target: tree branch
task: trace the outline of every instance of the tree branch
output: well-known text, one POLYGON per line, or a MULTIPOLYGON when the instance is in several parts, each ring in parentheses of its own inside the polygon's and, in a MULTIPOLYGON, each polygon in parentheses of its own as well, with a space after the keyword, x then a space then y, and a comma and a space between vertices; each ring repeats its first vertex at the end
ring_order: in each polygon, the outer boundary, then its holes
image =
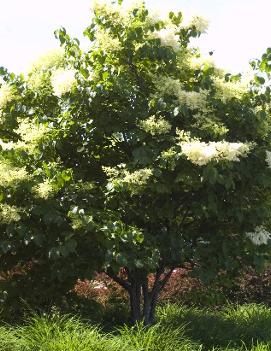
POLYGON ((166 273, 164 278, 161 282, 161 284, 160 289, 162 290, 167 283, 171 276, 174 269, 174 267, 171 267, 173 268, 169 268, 171 269, 166 273))
POLYGON ((125 289, 128 291, 132 290, 131 289, 131 284, 127 281, 121 278, 117 275, 114 273, 112 269, 108 269, 108 270, 104 272, 113 280, 120 285, 125 289))
POLYGON ((159 287, 160 278, 163 273, 164 269, 161 265, 156 271, 155 279, 153 287, 151 293, 152 297, 155 293, 155 292, 159 287))
POLYGON ((158 279, 156 274, 156 276, 154 285, 151 293, 152 297, 159 293, 164 287, 167 283, 171 276, 174 269, 174 267, 172 267, 167 273, 163 272, 163 268, 161 272, 159 272, 159 277, 158 279), (161 281, 160 278, 163 273, 165 275, 163 279, 161 281))

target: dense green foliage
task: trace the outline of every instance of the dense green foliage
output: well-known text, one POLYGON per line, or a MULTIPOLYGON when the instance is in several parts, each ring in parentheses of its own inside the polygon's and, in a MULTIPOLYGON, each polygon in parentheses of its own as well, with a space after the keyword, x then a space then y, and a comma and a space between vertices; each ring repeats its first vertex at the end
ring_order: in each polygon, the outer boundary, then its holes
MULTIPOLYGON (((147 322, 152 321, 157 297, 175 267, 189 261, 204 279, 211 280, 219 270, 221 279, 230 283, 229 272, 238 271, 240 265, 253 261, 261 266, 266 262, 270 235, 264 225, 268 224, 271 182, 270 159, 270 91, 260 73, 250 82, 244 83, 239 76, 227 75, 212 64, 202 60, 198 51, 189 46, 190 39, 199 36, 205 29, 205 22, 197 16, 188 26, 183 24, 181 14, 170 13, 167 19, 156 18, 141 4, 124 13, 121 5, 106 6, 96 2, 90 26, 84 32, 89 41, 89 48, 83 52, 77 39, 72 39, 63 28, 56 32, 64 52, 54 54, 35 65, 26 77, 13 75, 1 69, 2 81, 0 100, 0 256, 0 270, 6 274, 6 284, 2 289, 4 302, 12 301, 18 294, 29 302, 45 305, 56 300, 71 288, 78 277, 91 277, 94 271, 105 271, 129 291, 134 321, 140 319, 140 295, 144 295, 144 314, 147 322), (147 286, 147 273, 156 273, 156 279, 152 287, 147 286), (121 266, 126 271, 122 277, 116 276, 121 266)), ((268 63, 262 67, 257 62, 254 69, 267 71, 268 63)))
POLYGON ((221 311, 215 312, 193 308, 186 308, 175 305, 170 305, 158 309, 159 323, 153 327, 146 329, 141 325, 130 328, 124 326, 107 333, 89 323, 83 322, 74 317, 56 315, 46 316, 33 316, 22 326, 9 328, 5 327, 0 327, 0 343, 1 351, 106 351, 199 351, 203 350, 230 351, 266 351, 271 349, 271 310, 261 305, 247 305, 236 307, 229 306, 221 311))

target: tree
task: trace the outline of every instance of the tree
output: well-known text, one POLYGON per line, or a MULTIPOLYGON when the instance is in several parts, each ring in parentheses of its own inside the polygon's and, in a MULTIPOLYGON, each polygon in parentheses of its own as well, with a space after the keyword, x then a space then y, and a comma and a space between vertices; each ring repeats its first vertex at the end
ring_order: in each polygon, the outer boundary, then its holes
POLYGON ((0 99, 1 115, 1 155, 0 192, 1 270, 9 273, 13 288, 4 291, 13 292, 16 279, 13 268, 18 266, 25 270, 25 274, 19 276, 22 286, 37 287, 37 296, 50 285, 52 295, 56 290, 67 291, 78 277, 87 278, 96 270, 105 272, 128 291, 130 296, 132 322, 144 319, 146 324, 153 323, 158 294, 167 282, 174 268, 190 262, 203 279, 211 279, 218 273, 225 280, 229 279, 228 274, 253 259, 262 264, 267 258, 270 234, 264 226, 269 220, 270 164, 270 91, 257 73, 255 80, 247 83, 238 75, 227 74, 202 58, 197 50, 190 47, 190 39, 199 36, 206 28, 206 21, 196 16, 189 24, 184 26, 181 13, 170 13, 167 19, 158 18, 150 13, 142 3, 125 10, 121 0, 109 6, 100 2, 95 4, 91 23, 84 33, 89 40, 89 49, 83 51, 78 40, 70 37, 63 28, 55 32, 64 50, 53 53, 34 66, 26 77, 10 74, 3 69, 0 99), (148 273, 156 274, 153 286, 148 286, 148 273), (121 267, 125 275, 117 275, 121 267), (255 251, 253 243, 259 246, 255 251))

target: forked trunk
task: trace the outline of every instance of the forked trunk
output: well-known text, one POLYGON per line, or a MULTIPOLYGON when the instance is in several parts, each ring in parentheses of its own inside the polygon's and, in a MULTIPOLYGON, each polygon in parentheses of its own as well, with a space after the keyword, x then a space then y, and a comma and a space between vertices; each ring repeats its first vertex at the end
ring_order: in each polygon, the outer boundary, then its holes
POLYGON ((107 274, 124 288, 126 289, 129 294, 131 311, 131 322, 134 326, 137 322, 144 321, 145 326, 149 326, 155 323, 155 312, 159 294, 163 288, 166 284, 172 273, 173 268, 166 272, 161 267, 156 273, 154 283, 150 289, 148 282, 148 277, 146 272, 142 270, 130 271, 127 270, 128 276, 127 280, 121 278, 117 276, 112 273, 107 272, 107 274))

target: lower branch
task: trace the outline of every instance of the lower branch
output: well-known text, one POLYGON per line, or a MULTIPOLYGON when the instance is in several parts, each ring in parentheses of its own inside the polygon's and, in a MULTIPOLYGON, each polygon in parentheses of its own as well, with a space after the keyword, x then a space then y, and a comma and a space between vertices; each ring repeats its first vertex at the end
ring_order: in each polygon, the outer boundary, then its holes
POLYGON ((114 273, 112 269, 108 269, 106 272, 107 275, 117 283, 123 287, 123 288, 129 292, 130 292, 131 288, 131 286, 130 282, 127 281, 121 278, 117 275, 114 273))

